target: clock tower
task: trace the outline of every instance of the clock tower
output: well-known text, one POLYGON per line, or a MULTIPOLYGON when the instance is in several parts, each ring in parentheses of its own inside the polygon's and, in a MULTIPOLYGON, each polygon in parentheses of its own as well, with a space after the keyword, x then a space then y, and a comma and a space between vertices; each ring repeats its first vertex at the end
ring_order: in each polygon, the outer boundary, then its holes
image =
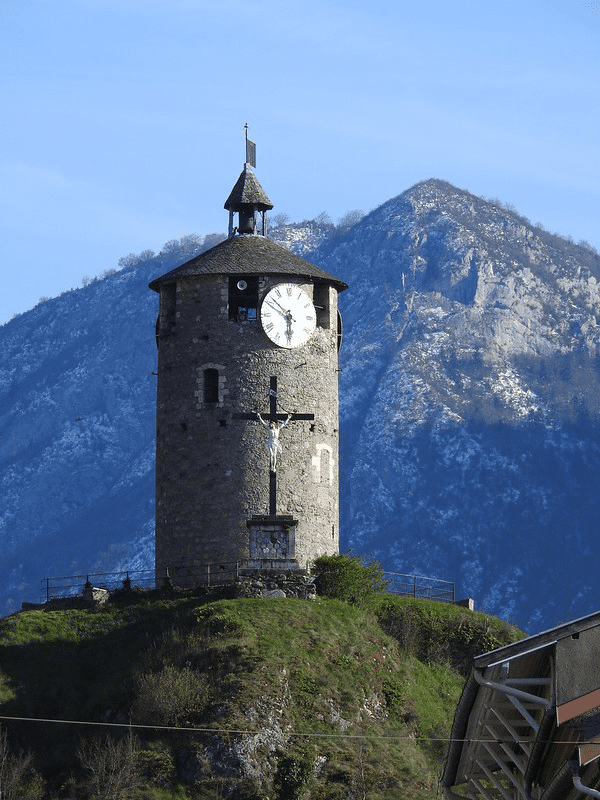
POLYGON ((229 212, 229 238, 148 284, 161 296, 156 330, 158 353, 156 476, 156 580, 161 581, 168 574, 176 584, 202 583, 217 571, 229 572, 239 566, 265 570, 306 569, 317 556, 339 552, 338 408, 338 351, 342 334, 337 294, 348 287, 345 283, 267 238, 267 213, 273 206, 247 161, 224 206, 229 212))

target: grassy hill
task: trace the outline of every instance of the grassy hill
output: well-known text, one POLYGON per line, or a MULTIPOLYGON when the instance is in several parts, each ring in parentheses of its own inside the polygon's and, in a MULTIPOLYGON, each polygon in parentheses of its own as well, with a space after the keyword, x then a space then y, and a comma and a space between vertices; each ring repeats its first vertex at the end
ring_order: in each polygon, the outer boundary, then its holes
POLYGON ((434 799, 452 718, 471 656, 514 640, 523 634, 500 620, 459 607, 377 593, 353 604, 337 599, 241 599, 134 591, 113 597, 104 607, 28 611, 0 620, 0 716, 4 737, 0 739, 0 782, 4 782, 3 800, 49 798, 227 798, 259 800, 359 798, 434 799))

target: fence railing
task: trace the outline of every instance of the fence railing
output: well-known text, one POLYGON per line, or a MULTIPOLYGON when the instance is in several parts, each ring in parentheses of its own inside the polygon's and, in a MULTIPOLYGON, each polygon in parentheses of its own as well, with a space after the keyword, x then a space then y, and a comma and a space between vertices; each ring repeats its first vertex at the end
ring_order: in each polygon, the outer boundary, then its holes
POLYGON ((155 578, 154 570, 138 571, 129 571, 125 570, 106 573, 91 573, 84 575, 79 575, 55 577, 47 577, 41 580, 40 595, 41 602, 47 602, 53 599, 65 598, 76 595, 81 595, 86 584, 90 584, 94 587, 103 588, 114 591, 128 584, 149 588, 154 586, 155 578))
POLYGON ((387 591, 394 594, 451 603, 455 602, 455 584, 452 582, 430 577, 415 575, 410 575, 388 572, 384 572, 384 579, 388 582, 387 591))
MULTIPOLYGON (((153 588, 155 584, 155 570, 122 570, 105 573, 91 573, 69 576, 42 578, 40 596, 41 602, 82 594, 86 584, 96 588, 101 588, 113 591, 128 586, 138 586, 144 588, 153 588)), ((202 565, 192 568, 175 567, 168 570, 162 580, 171 579, 176 585, 192 586, 201 585, 209 587, 214 585, 233 584, 243 569, 247 567, 247 562, 227 562, 223 563, 202 565)), ((272 570, 274 562, 269 561, 264 563, 264 568, 272 570)))
MULTIPOLYGON (((47 577, 41 580, 40 602, 83 594, 86 584, 111 591, 130 586, 138 586, 144 588, 151 588, 155 586, 155 570, 124 570, 112 572, 58 577, 47 577)), ((453 582, 429 577, 388 572, 384 572, 384 579, 388 582, 387 591, 397 595, 454 603, 455 598, 455 586, 453 582)), ((202 585, 207 587, 234 583, 241 573, 248 569, 248 562, 225 562, 227 563, 208 564, 193 568, 170 568, 164 579, 170 578, 175 584, 191 586, 202 585)), ((272 570, 277 569, 277 562, 270 561, 260 565, 262 569, 272 570)))

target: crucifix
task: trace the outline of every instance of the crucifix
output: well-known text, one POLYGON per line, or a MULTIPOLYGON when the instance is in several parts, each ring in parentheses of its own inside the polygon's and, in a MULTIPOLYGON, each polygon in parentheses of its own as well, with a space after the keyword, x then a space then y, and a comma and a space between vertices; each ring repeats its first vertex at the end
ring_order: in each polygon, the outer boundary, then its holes
POLYGON ((261 422, 269 431, 268 445, 270 456, 269 508, 269 516, 276 516, 276 475, 277 455, 282 449, 279 440, 279 433, 290 421, 303 420, 314 420, 314 414, 300 413, 282 413, 277 411, 277 377, 271 375, 269 393, 269 414, 261 414, 257 411, 246 413, 236 413, 232 416, 237 419, 243 419, 261 422))

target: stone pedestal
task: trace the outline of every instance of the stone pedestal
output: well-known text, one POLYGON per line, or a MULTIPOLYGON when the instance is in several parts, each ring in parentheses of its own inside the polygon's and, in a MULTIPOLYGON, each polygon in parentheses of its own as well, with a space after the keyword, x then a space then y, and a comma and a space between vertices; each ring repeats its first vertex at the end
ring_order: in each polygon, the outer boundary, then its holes
POLYGON ((255 515, 246 522, 249 532, 249 556, 248 567, 257 569, 280 570, 298 569, 298 564, 295 558, 295 537, 298 521, 287 515, 255 515))

